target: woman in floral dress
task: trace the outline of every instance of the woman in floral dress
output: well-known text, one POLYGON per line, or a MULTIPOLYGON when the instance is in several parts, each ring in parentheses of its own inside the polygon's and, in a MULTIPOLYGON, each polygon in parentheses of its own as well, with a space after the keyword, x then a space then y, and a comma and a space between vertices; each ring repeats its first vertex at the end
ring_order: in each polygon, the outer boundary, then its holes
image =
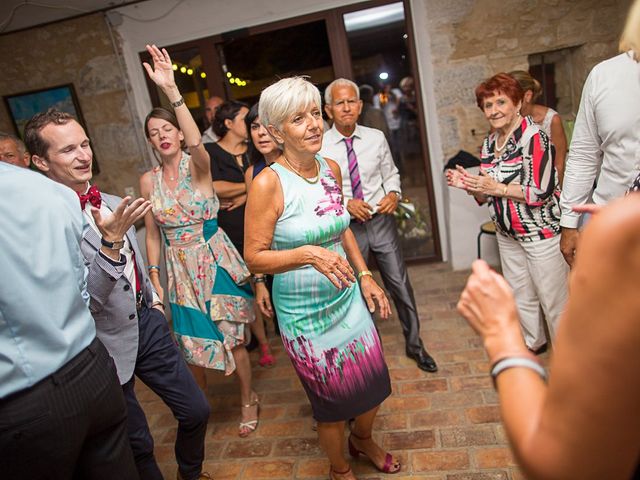
POLYGON ((237 370, 241 392, 242 418, 239 435, 246 436, 257 427, 257 395, 251 390, 251 369, 248 354, 245 347, 248 324, 254 320, 253 299, 249 282, 250 275, 242 259, 225 233, 217 225, 217 215, 219 204, 210 179, 210 161, 197 127, 175 84, 171 61, 167 52, 154 46, 147 46, 154 65, 143 64, 149 76, 163 91, 171 103, 176 115, 162 108, 154 108, 145 121, 145 134, 161 164, 142 176, 140 182, 142 195, 152 203, 152 210, 145 218, 147 250, 151 281, 160 293, 159 270, 161 235, 164 241, 170 306, 175 336, 198 383, 206 391, 205 368, 223 370, 228 375, 237 370), (188 154, 182 150, 185 144, 188 154))

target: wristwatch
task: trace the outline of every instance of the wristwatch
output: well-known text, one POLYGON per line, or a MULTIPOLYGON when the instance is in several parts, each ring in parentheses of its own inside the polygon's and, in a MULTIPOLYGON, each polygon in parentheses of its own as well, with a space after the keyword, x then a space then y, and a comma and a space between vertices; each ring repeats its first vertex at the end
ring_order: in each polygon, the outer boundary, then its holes
POLYGON ((388 193, 395 193, 398 199, 402 198, 401 197, 401 193, 398 191, 393 190, 388 193))
POLYGON ((115 250, 119 250, 123 248, 124 246, 124 239, 120 241, 112 242, 107 241, 103 238, 101 238, 101 244, 107 248, 110 249, 115 250))

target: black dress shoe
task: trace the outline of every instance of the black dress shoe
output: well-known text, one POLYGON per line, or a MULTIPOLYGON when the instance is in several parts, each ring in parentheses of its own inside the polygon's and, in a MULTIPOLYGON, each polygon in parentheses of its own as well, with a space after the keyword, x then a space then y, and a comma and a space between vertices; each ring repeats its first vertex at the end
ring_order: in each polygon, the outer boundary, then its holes
POLYGON ((425 371, 433 373, 433 372, 437 372, 438 368, 436 363, 434 359, 428 354, 426 350, 422 349, 421 351, 414 353, 407 351, 406 353, 408 357, 416 361, 418 368, 425 371))

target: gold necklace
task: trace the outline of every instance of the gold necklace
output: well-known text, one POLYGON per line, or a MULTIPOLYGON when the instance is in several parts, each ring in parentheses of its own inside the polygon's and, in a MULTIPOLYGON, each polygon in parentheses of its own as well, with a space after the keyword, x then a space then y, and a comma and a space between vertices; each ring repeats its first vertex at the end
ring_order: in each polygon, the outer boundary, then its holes
POLYGON ((498 146, 498 139, 499 133, 496 137, 495 148, 495 152, 501 152, 506 146, 511 136, 515 130, 516 130, 520 123, 520 115, 517 115, 517 120, 515 124, 510 130, 508 134, 506 135, 505 140, 502 146, 498 146))
POLYGON ((295 173, 300 177, 306 182, 310 184, 316 184, 319 180, 319 172, 320 168, 319 163, 315 157, 314 159, 316 167, 316 173, 315 178, 314 180, 310 180, 308 179, 300 173, 298 169, 296 169, 288 160, 287 158, 284 154, 282 155, 286 163, 292 170, 295 173))

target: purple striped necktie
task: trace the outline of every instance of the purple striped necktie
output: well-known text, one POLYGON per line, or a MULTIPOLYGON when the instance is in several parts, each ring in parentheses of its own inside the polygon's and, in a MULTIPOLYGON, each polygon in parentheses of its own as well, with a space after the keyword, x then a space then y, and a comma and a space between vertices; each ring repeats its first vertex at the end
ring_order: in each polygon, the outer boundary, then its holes
POLYGON ((344 138, 346 145, 347 151, 348 165, 352 189, 353 198, 356 199, 364 200, 364 197, 361 183, 361 179, 358 166, 358 162, 356 154, 353 148, 353 137, 349 138, 344 138))

